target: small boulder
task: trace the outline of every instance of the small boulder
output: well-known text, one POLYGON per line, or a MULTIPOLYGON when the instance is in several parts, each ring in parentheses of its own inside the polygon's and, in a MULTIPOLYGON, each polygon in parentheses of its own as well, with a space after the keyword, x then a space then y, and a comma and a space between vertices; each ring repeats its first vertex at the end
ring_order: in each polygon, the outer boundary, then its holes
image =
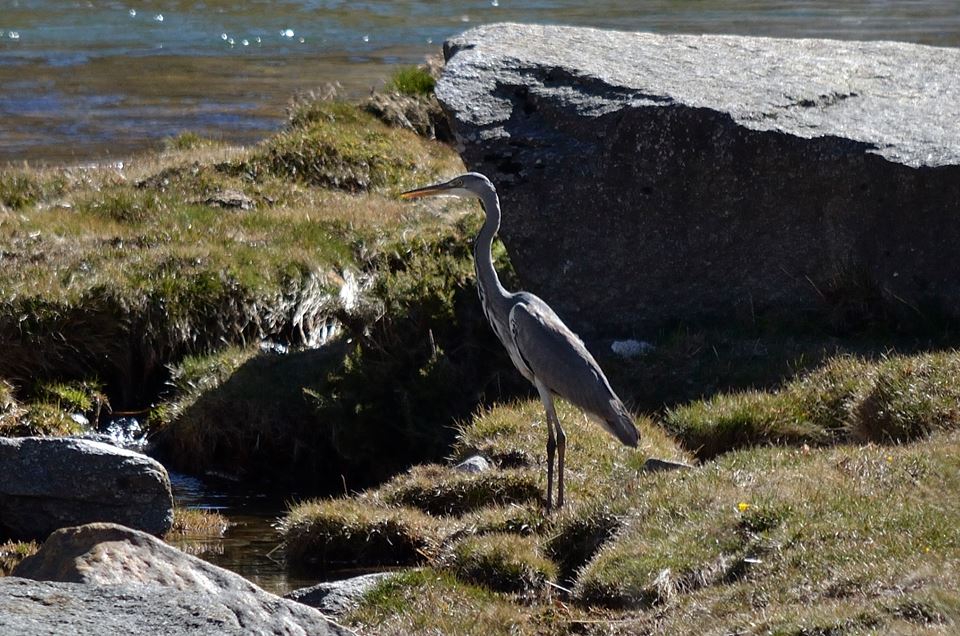
POLYGON ((378 584, 395 575, 389 572, 379 572, 349 578, 337 581, 324 582, 310 587, 298 589, 290 592, 283 597, 315 608, 325 613, 335 616, 341 616, 358 607, 361 598, 378 584))
POLYGON ((474 474, 486 472, 492 468, 490 462, 482 456, 478 455, 474 455, 459 463, 454 466, 454 469, 461 472, 474 474))
POLYGON ((646 472, 663 472, 679 470, 686 470, 694 468, 692 465, 682 462, 652 458, 648 458, 643 465, 643 470, 646 472))
MULTIPOLYGON (((52 533, 36 554, 22 561, 14 570, 13 576, 36 581, 85 584, 71 589, 77 593, 76 598, 90 596, 103 598, 100 604, 104 617, 82 615, 82 621, 95 621, 91 625, 109 626, 103 633, 151 633, 140 628, 130 631, 114 628, 131 616, 143 619, 146 624, 158 624, 168 618, 211 629, 220 624, 223 633, 274 634, 346 634, 350 632, 329 620, 317 610, 266 592, 239 575, 182 552, 149 534, 115 524, 95 523, 78 527, 64 528, 52 533), (111 598, 124 601, 110 605, 111 598)), ((79 602, 73 609, 80 614, 86 611, 79 602)), ((43 597, 33 601, 33 606, 43 606, 43 597)), ((59 613, 55 612, 47 620, 60 620, 59 613)), ((164 628, 155 633, 181 633, 164 628)), ((0 600, 0 616, 6 613, 0 600)), ((0 617, 0 633, 4 633, 0 617)))
POLYGON ((24 437, 20 438, 0 438, 0 499, 0 535, 23 540, 42 540, 58 528, 98 521, 116 522, 159 536, 170 529, 173 518, 173 502, 168 473, 160 463, 142 454, 100 442, 82 439, 24 437))

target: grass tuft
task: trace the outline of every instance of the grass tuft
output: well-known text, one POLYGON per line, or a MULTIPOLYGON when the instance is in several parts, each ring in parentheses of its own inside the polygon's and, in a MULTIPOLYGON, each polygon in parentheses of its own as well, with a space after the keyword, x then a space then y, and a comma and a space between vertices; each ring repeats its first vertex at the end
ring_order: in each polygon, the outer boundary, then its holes
POLYGON ((386 86, 386 90, 412 96, 427 95, 433 93, 436 83, 435 79, 426 68, 415 66, 403 67, 396 70, 388 81, 386 86))
POLYGON ((467 536, 454 544, 444 566, 463 581, 483 586, 495 591, 513 593, 531 593, 543 588, 546 582, 555 580, 557 573, 556 566, 541 554, 536 537, 504 533, 491 533, 480 535, 467 536))
POLYGON ((870 381, 862 387, 852 408, 851 434, 858 440, 882 442, 905 442, 929 435, 932 431, 960 428, 960 385, 956 382, 960 374, 960 352, 954 351, 916 356, 893 356, 881 361, 872 371, 870 381))
POLYGON ((266 171, 272 174, 317 186, 337 188, 352 192, 387 189, 410 183, 436 179, 448 164, 437 160, 433 144, 410 131, 390 127, 357 106, 335 101, 318 100, 298 105, 292 114, 289 127, 257 148, 247 166, 237 166, 238 170, 266 171))
POLYGON ((0 577, 5 576, 9 576, 15 567, 24 559, 36 553, 39 549, 40 545, 32 541, 27 542, 19 541, 7 541, 0 544, 0 577))
POLYGON ((4 206, 17 210, 26 208, 38 202, 42 196, 43 192, 41 184, 32 176, 20 171, 0 170, 0 209, 4 206))
POLYGON ((225 517, 215 510, 188 508, 177 506, 174 510, 174 518, 172 526, 164 537, 166 541, 176 538, 219 538, 223 536, 230 524, 225 517))
POLYGON ((623 608, 643 608, 670 602, 672 607, 718 599, 743 585, 776 605, 778 617, 790 624, 792 612, 804 612, 820 598, 841 598, 879 617, 879 589, 896 589, 904 573, 935 568, 940 560, 960 549, 956 534, 947 529, 957 524, 960 506, 945 503, 938 493, 960 487, 960 473, 954 453, 960 438, 956 432, 936 444, 920 447, 837 447, 815 452, 792 449, 761 448, 730 453, 717 462, 691 473, 660 475, 650 481, 623 529, 607 543, 581 572, 574 591, 582 603, 623 608))
POLYGON ((477 474, 461 472, 449 467, 437 465, 421 465, 413 468, 407 473, 399 476, 381 488, 380 493, 384 500, 393 505, 400 505, 413 507, 433 515, 459 515, 491 505, 505 505, 540 501, 539 479, 531 470, 516 470, 488 471, 477 474))
POLYGON ((408 565, 421 563, 436 550, 436 538, 441 535, 442 522, 417 510, 406 508, 387 508, 374 505, 363 499, 310 500, 291 507, 280 527, 286 548, 288 562, 293 567, 310 567, 322 570, 371 565, 408 565))
POLYGON ((821 445, 846 441, 905 442, 925 436, 936 430, 949 430, 960 427, 960 388, 954 380, 960 372, 960 352, 952 350, 935 353, 887 356, 878 362, 868 362, 855 357, 842 355, 830 359, 821 367, 790 382, 778 391, 748 391, 737 393, 720 393, 705 401, 697 401, 667 410, 665 426, 701 458, 708 459, 731 450, 759 444, 821 445))
POLYGON ((696 453, 699 458, 708 459, 733 449, 764 443, 781 443, 821 442, 822 430, 803 418, 794 401, 784 394, 759 391, 745 391, 736 393, 718 394, 706 401, 697 401, 668 410, 665 420, 666 428, 682 439, 685 445, 696 453))

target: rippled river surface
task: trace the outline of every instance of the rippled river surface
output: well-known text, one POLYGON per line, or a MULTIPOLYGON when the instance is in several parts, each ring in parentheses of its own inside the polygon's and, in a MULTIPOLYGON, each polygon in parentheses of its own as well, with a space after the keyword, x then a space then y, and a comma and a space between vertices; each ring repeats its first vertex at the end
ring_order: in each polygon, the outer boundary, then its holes
POLYGON ((165 0, 154 2, 126 2, 95 0, 0 0, 0 161, 70 162, 119 158, 159 144, 162 139, 186 130, 232 141, 253 142, 279 126, 290 95, 338 81, 348 95, 359 95, 383 83, 393 65, 416 63, 438 50, 444 39, 474 25, 499 21, 555 23, 644 31, 901 40, 941 46, 960 46, 960 4, 955 0, 881 0, 794 2, 735 0, 651 0, 644 2, 577 2, 565 0, 377 1, 310 0, 306 1, 165 0))

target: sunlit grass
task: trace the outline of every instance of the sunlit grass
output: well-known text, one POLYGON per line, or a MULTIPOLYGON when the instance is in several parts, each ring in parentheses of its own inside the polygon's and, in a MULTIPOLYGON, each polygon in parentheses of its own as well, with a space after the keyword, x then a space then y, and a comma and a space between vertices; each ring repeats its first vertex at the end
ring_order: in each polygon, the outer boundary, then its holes
POLYGON ((0 543, 0 576, 6 576, 10 575, 13 569, 25 558, 31 556, 37 552, 40 546, 36 542, 30 541, 26 542, 20 541, 7 541, 0 543))

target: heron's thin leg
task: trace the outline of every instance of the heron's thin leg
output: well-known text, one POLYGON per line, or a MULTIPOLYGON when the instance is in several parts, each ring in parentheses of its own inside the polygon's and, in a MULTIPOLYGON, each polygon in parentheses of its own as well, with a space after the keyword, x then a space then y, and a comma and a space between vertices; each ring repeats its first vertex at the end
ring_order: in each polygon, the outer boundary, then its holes
POLYGON ((538 380, 535 383, 545 408, 546 421, 548 431, 547 450, 547 481, 546 510, 549 512, 552 508, 553 476, 554 459, 557 443, 554 432, 556 416, 553 400, 550 391, 542 384, 538 380))
POLYGON ((546 504, 546 510, 549 512, 552 508, 553 476, 554 458, 556 443, 553 427, 548 413, 547 418, 548 437, 547 444, 547 481, 546 504))
POLYGON ((557 477, 558 481, 557 500, 557 509, 562 508, 564 501, 564 463, 566 440, 566 436, 558 418, 554 412, 554 420, 553 424, 556 429, 557 445, 557 477))

